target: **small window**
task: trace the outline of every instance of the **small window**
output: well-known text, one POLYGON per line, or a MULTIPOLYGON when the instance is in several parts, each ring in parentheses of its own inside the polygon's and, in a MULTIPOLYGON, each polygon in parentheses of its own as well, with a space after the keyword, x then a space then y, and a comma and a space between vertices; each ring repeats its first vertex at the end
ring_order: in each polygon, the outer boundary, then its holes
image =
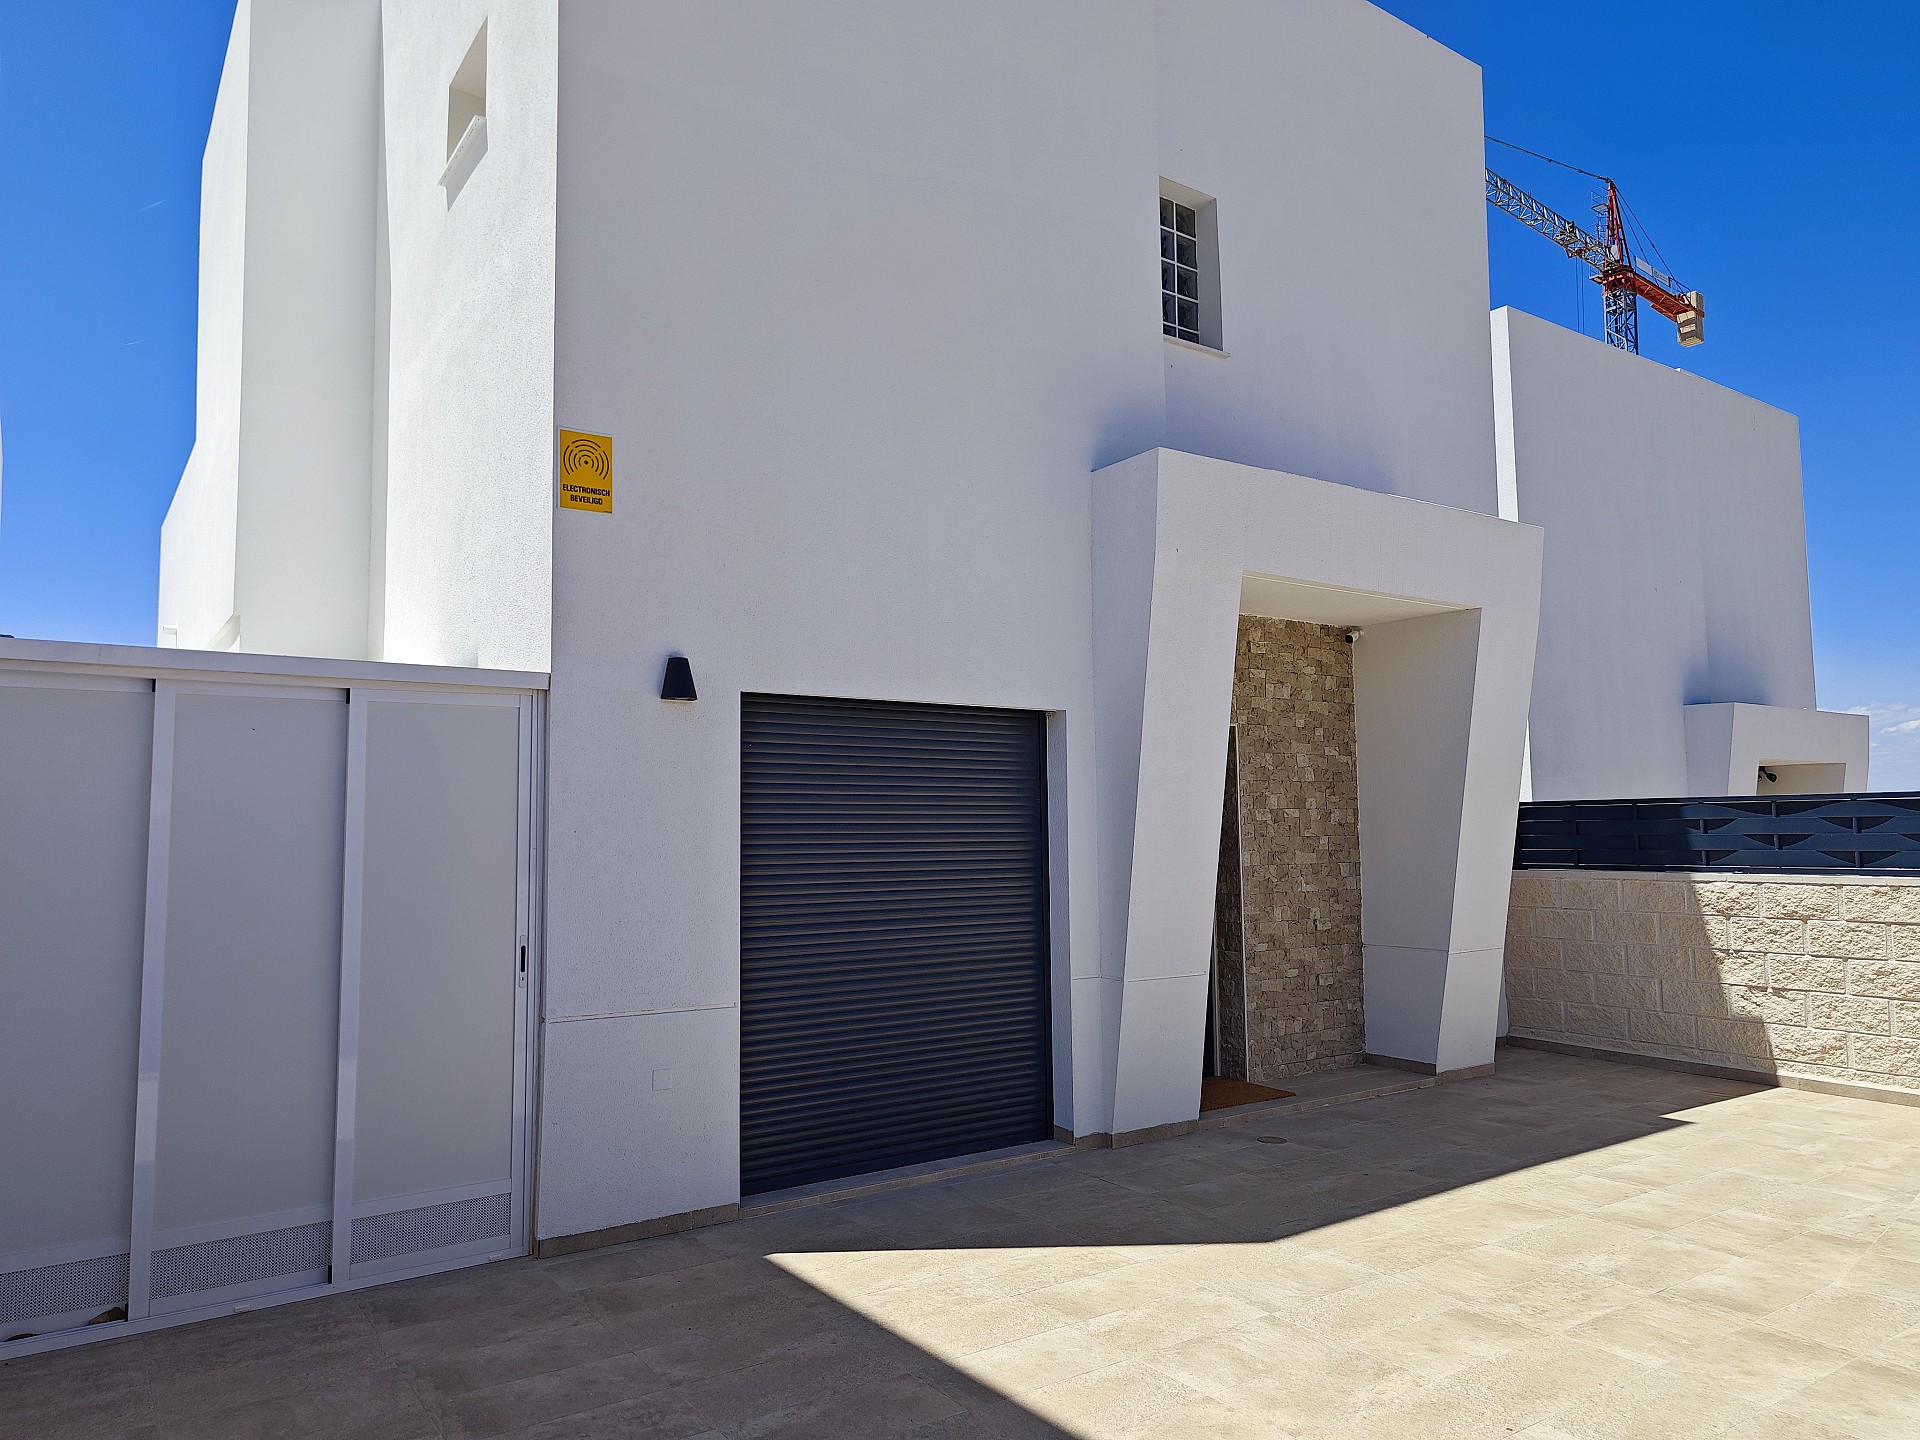
POLYGON ((1163 179, 1160 196, 1160 226, 1163 332, 1167 337, 1221 350, 1216 207, 1211 198, 1163 179))
POLYGON ((1161 254, 1163 293, 1163 326, 1165 334, 1200 343, 1200 275, 1197 218, 1192 208, 1162 196, 1160 202, 1161 254))
POLYGON ((446 163, 439 182, 447 189, 449 205, 486 151, 487 30, 484 22, 449 84, 447 114, 446 163))
POLYGON ((487 34, 484 22, 450 83, 446 148, 447 159, 452 158, 476 120, 484 121, 486 113, 487 34))

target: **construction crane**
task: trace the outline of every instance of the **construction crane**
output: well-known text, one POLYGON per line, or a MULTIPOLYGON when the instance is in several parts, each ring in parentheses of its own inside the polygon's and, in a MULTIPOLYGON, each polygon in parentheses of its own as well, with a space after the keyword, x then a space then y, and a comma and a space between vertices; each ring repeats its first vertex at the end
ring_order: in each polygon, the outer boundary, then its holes
MULTIPOLYGON (((1486 170, 1487 201, 1553 241, 1571 257, 1590 266, 1603 293, 1605 339, 1613 345, 1638 355, 1638 300, 1645 299, 1655 311, 1676 323, 1678 343, 1685 348, 1703 343, 1704 300, 1700 292, 1683 290, 1678 281, 1631 251, 1619 190, 1614 180, 1542 155, 1535 156, 1598 180, 1605 189, 1596 192, 1593 205, 1597 234, 1581 227, 1490 169, 1486 170)), ((1488 136, 1493 143, 1521 149, 1488 136)))

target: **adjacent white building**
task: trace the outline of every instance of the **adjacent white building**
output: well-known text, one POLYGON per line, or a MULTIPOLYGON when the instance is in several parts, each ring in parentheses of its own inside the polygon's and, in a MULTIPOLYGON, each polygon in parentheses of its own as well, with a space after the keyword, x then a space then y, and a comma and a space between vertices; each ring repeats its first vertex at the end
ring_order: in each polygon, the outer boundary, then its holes
POLYGON ((586 0, 240 0, 204 170, 199 435, 162 537, 161 647, 311 657, 351 695, 388 665, 462 667, 530 693, 521 926, 473 961, 529 964, 537 997, 513 1233, 551 1250, 712 1220, 789 1186, 1030 1142, 1126 1143, 1193 1124, 1207 1073, 1268 1082, 1366 1059, 1453 1075, 1493 1062, 1515 810, 1528 772, 1539 796, 1732 790, 1760 762, 1853 766, 1865 723, 1815 714, 1792 419, 1519 315, 1489 317, 1478 68, 1361 0, 695 6, 586 0), (1588 416, 1634 396, 1610 464, 1588 416), (1686 520, 1645 525, 1650 498, 1686 520))
POLYGON ((1513 310, 1492 316, 1501 514, 1546 532, 1541 633, 1531 714, 1531 799, 1574 799, 1850 792, 1867 785, 1867 718, 1816 709, 1797 421, 1795 417, 1691 374, 1662 367, 1513 310))

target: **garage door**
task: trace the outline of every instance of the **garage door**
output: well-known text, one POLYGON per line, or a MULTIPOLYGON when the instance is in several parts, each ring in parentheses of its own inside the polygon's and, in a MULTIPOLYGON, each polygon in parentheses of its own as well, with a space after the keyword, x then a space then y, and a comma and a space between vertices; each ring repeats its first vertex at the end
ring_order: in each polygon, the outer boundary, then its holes
POLYGON ((743 700, 742 929, 742 1190, 750 1194, 1050 1138, 1043 718, 1032 712, 747 695, 743 700))

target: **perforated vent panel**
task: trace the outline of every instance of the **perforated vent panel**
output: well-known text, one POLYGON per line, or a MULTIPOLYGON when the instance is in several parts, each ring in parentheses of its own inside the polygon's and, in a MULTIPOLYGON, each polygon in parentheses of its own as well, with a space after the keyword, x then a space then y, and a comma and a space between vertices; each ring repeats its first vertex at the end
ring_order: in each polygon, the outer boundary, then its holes
POLYGON ((304 1226, 254 1233, 211 1242, 154 1251, 152 1263, 152 1296, 158 1299, 197 1293, 327 1267, 329 1260, 331 1225, 326 1221, 304 1226))
POLYGON ((507 1237, 511 1230, 510 1194, 501 1193, 462 1201, 444 1203, 359 1219, 354 1222, 351 1250, 351 1262, 358 1263, 435 1250, 476 1240, 507 1237))
POLYGON ((81 1311, 101 1311, 127 1303, 129 1256, 120 1254, 0 1274, 0 1325, 81 1311))

